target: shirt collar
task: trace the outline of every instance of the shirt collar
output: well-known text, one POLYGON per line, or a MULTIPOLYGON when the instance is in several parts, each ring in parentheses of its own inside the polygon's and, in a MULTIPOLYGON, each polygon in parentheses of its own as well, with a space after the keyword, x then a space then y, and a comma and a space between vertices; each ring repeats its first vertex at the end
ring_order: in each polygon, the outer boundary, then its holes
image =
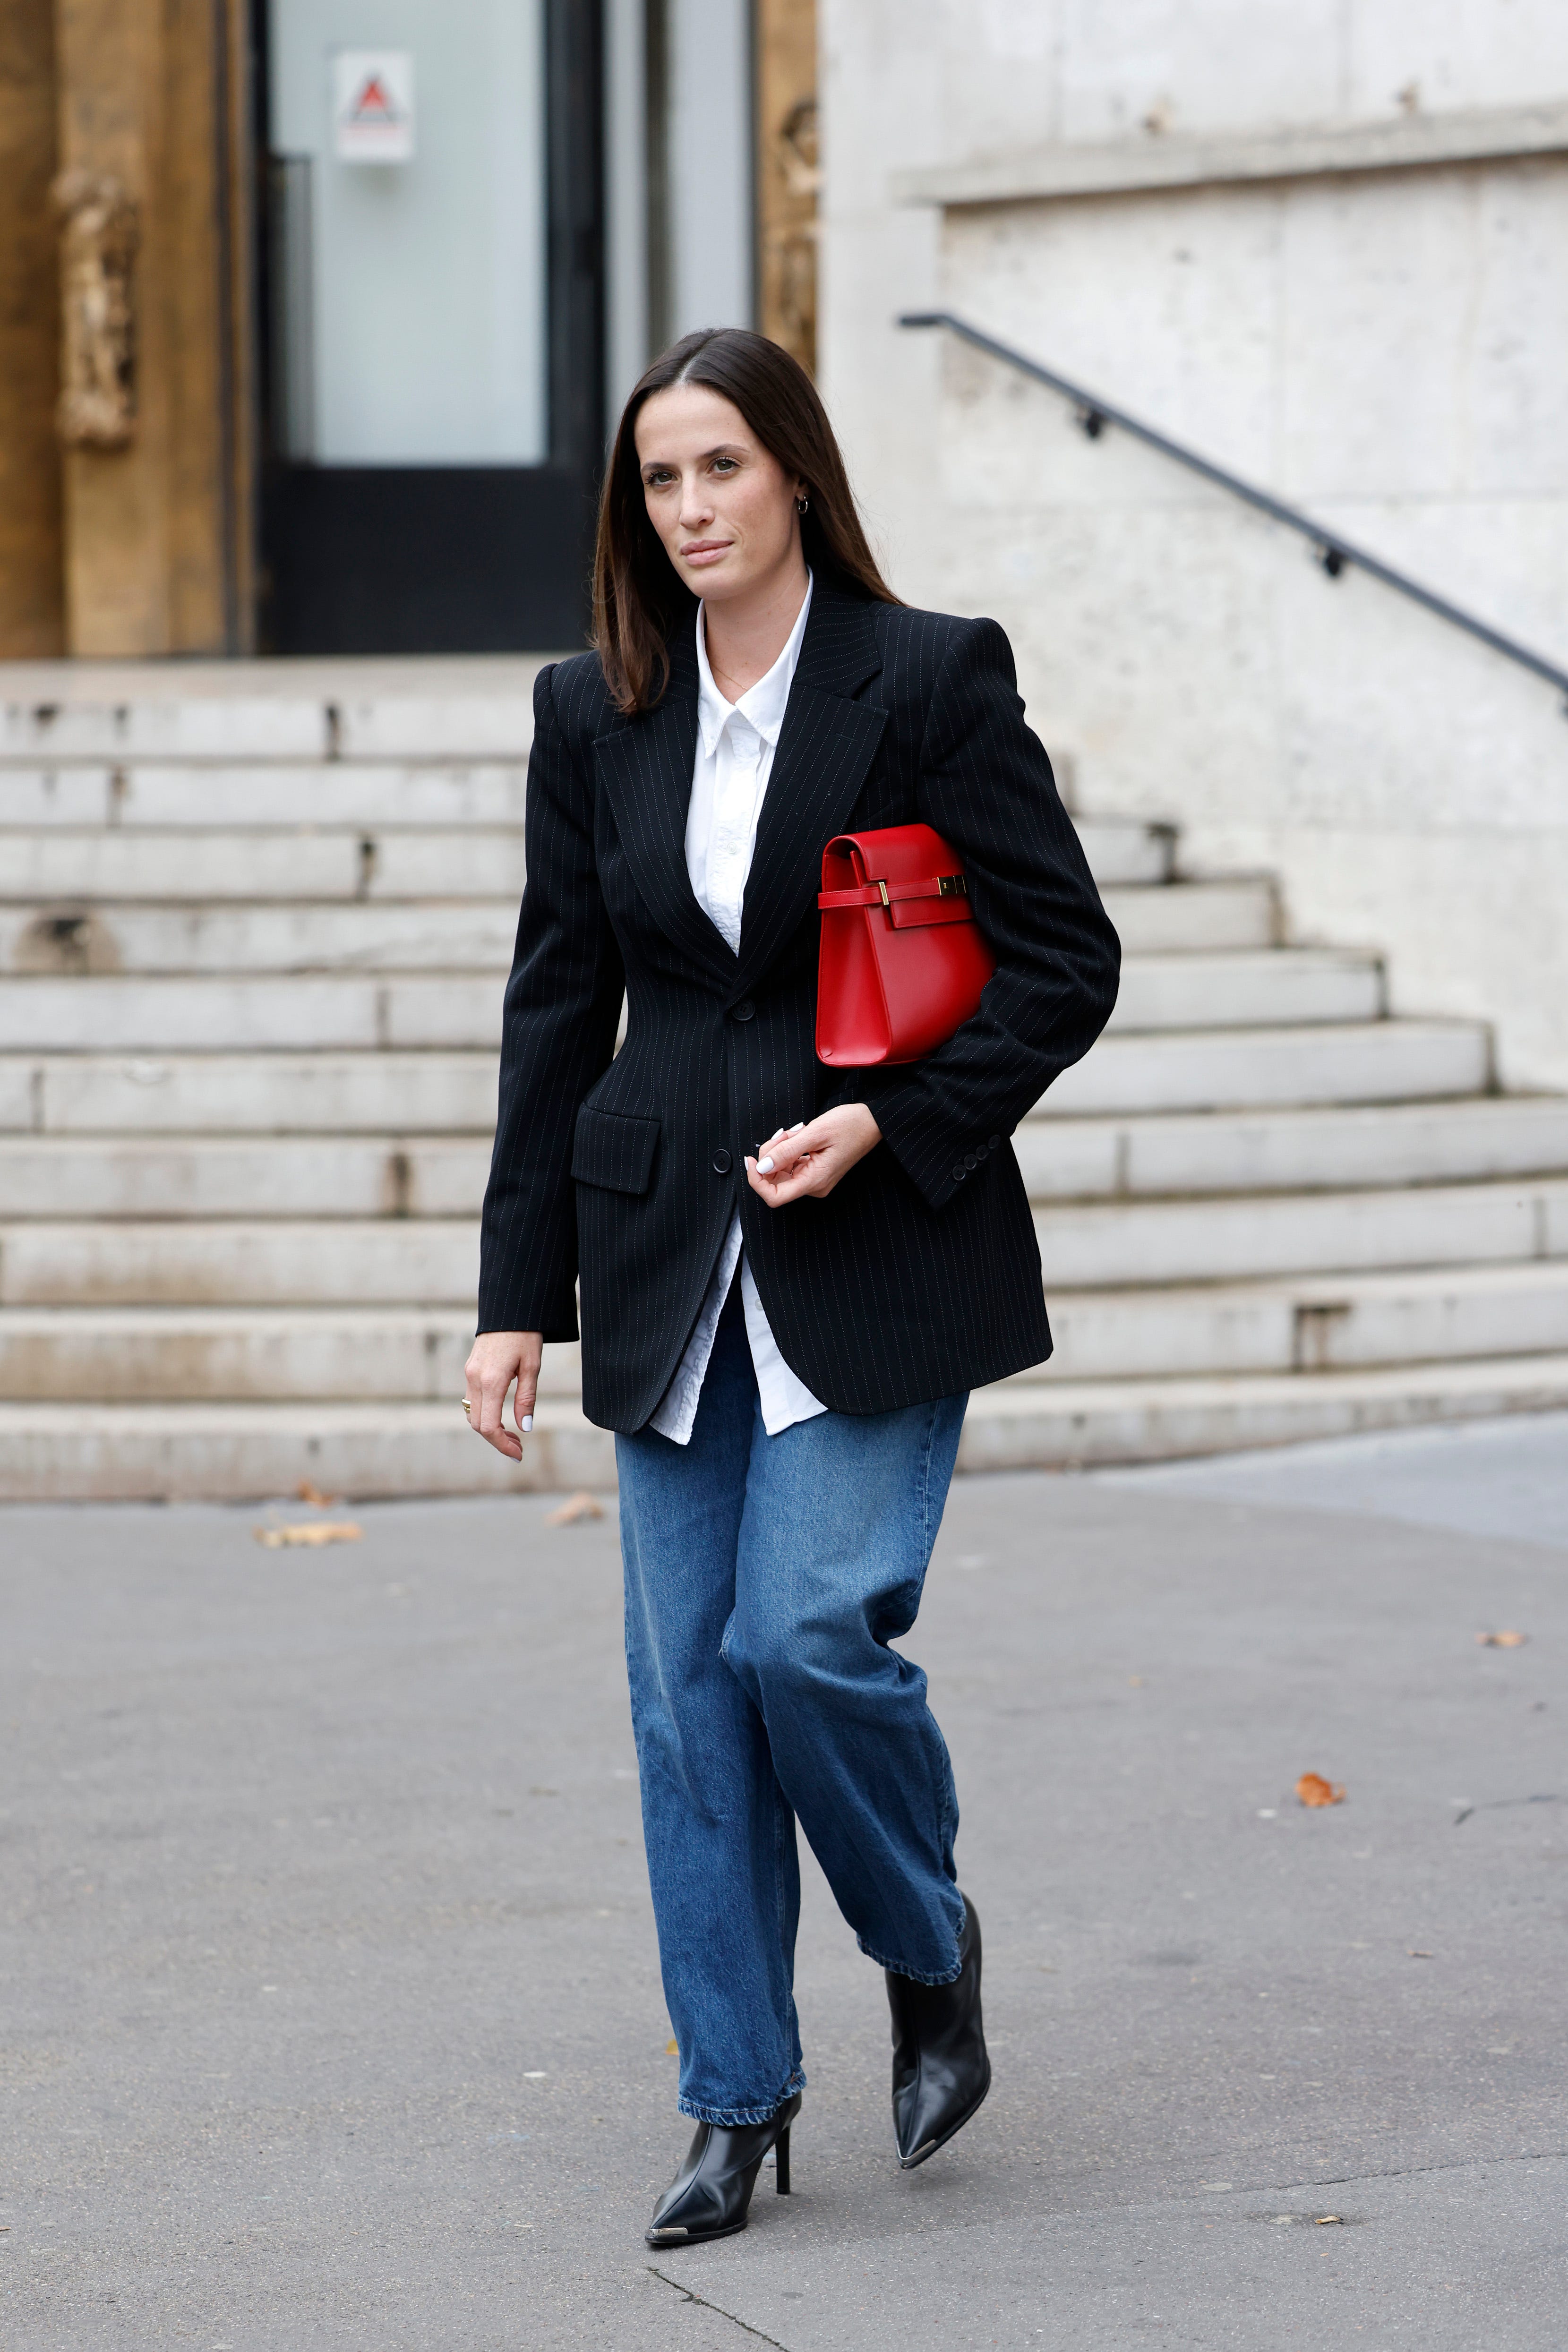
POLYGON ((714 681, 706 649, 705 608, 700 602, 696 627, 696 643, 699 674, 698 718, 704 754, 712 758, 725 726, 737 709, 772 749, 776 749, 805 630, 812 600, 814 578, 809 570, 806 593, 786 644, 771 669, 731 705, 714 681))

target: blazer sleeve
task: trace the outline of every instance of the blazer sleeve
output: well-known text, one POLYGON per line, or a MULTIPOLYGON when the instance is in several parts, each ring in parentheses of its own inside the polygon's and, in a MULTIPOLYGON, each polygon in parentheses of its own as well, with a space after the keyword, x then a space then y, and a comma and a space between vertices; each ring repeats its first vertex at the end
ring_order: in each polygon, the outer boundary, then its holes
POLYGON ((497 1131, 482 1214, 478 1330, 538 1330, 547 1341, 576 1339, 577 1239, 571 1164, 577 1109, 613 1056, 625 982, 620 951, 604 908, 597 876, 590 786, 563 734, 554 702, 552 665, 534 685, 535 734, 530 762, 525 814, 526 879, 512 968, 505 993, 497 1131))
POLYGON ((996 622, 963 623, 942 664, 930 704, 918 781, 921 813, 962 855, 975 916, 998 961, 976 1013, 928 1059, 878 1076, 864 1092, 889 1148, 932 1208, 946 1205, 971 1172, 1012 1131, 1061 1070, 1081 1058, 1104 1027, 1117 999, 1121 948, 1055 784, 1046 750, 1026 722, 1008 640, 996 622))

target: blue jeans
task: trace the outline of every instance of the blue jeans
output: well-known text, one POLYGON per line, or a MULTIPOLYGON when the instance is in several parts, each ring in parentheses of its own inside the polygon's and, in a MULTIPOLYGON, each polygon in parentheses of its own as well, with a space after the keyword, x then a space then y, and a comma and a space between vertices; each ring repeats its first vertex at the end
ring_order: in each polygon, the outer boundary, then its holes
POLYGON ((955 1979, 963 1910, 952 1859, 958 1813, 947 1748, 927 1704, 924 1673, 888 1645, 913 1625, 956 1454, 966 1400, 962 1394, 876 1416, 825 1413, 766 1436, 736 1282, 721 1318, 689 1444, 683 1448, 650 1430, 617 1437, 628 1669, 648 1863, 666 1997, 680 2054, 679 2109, 694 2118, 729 2125, 764 2121, 805 2079, 792 1982, 799 1896, 796 1817, 862 1949, 884 1967, 931 1984, 955 1979))

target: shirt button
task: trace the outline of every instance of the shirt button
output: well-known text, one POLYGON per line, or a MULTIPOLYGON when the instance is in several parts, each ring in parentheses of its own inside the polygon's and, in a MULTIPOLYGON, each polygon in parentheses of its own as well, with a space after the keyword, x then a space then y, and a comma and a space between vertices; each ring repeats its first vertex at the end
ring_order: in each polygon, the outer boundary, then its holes
POLYGON ((748 998, 738 1003, 732 1009, 732 1016, 736 1021, 743 1023, 751 1021, 754 1016, 756 1008, 753 1002, 748 998))
POLYGON ((732 1158, 729 1150, 721 1147, 714 1152, 711 1162, 714 1171, 721 1176, 729 1173, 732 1166, 732 1158))

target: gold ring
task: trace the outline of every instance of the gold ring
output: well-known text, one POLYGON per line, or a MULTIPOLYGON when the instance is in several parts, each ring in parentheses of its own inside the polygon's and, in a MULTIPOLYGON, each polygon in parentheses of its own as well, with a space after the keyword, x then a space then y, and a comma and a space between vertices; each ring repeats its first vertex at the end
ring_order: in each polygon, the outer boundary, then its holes
POLYGON ((471 1426, 471 1412, 469 1401, 465 1397, 461 1402, 465 1415, 469 1421, 471 1426))

